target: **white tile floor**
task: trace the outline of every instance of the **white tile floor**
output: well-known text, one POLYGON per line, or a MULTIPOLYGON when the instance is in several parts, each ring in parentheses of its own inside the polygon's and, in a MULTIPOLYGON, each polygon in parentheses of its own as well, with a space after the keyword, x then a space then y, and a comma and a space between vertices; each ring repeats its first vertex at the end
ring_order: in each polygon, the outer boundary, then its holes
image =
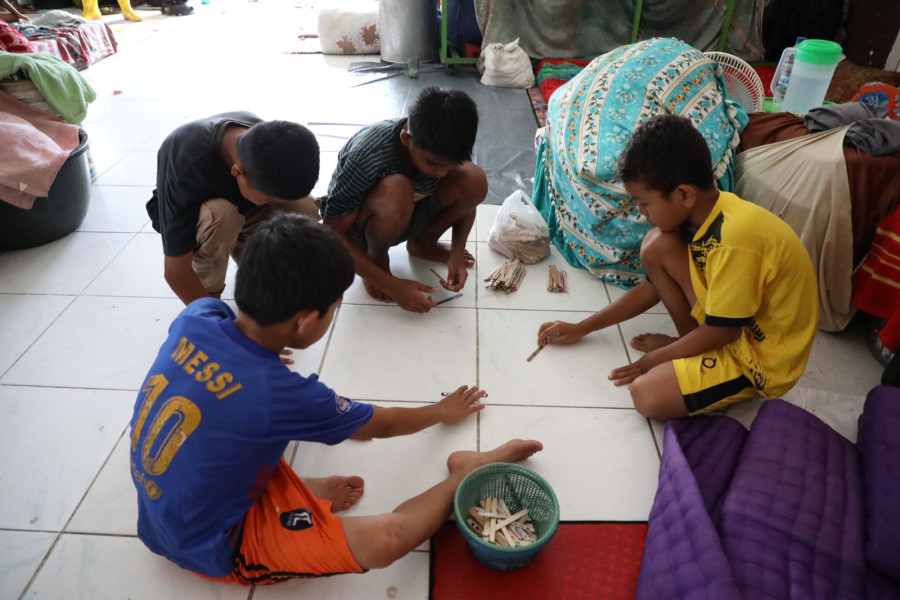
MULTIPOLYGON (((135 496, 128 472, 126 436, 136 390, 181 305, 162 280, 158 236, 148 227, 143 205, 153 184, 156 146, 171 129, 188 119, 242 107, 268 118, 288 118, 308 123, 364 123, 398 114, 407 98, 369 88, 352 88, 346 58, 285 54, 310 11, 269 1, 214 0, 189 17, 172 18, 145 11, 142 24, 107 16, 120 42, 120 52, 83 72, 99 93, 84 126, 92 137, 98 173, 89 214, 79 231, 44 247, 0 255, 0 468, 0 598, 191 598, 428 598, 427 545, 388 569, 361 575, 292 582, 253 590, 209 583, 177 568, 146 550, 135 536, 135 496)), ((539 323, 552 319, 579 319, 622 293, 570 268, 571 296, 546 293, 546 262, 529 268, 521 291, 509 296, 484 290, 478 283, 500 260, 484 243, 497 207, 481 206, 469 248, 479 258, 463 297, 422 316, 373 302, 354 284, 329 335, 296 359, 299 372, 315 372, 345 395, 381 403, 431 402, 459 384, 478 384, 488 390, 487 410, 457 426, 441 426, 403 439, 346 443, 333 448, 303 443, 287 451, 295 470, 306 476, 356 472, 367 479, 367 495, 349 514, 362 515, 385 511, 443 477, 445 457, 451 450, 489 448, 515 435, 541 439, 547 448, 528 463, 555 486, 565 520, 646 520, 656 487, 660 425, 643 419, 632 409, 626 392, 607 383, 606 373, 630 360, 624 340, 641 331, 674 331, 664 315, 650 314, 566 348, 548 348, 529 364, 539 323)), ((880 368, 869 355, 858 331, 819 335, 806 376, 792 397, 851 434, 862 395, 879 380, 880 368)), ((355 126, 319 126, 324 154, 319 192, 326 187, 335 153, 355 126)), ((410 259, 399 249, 393 255, 395 269, 433 283, 427 263, 410 259)), ((744 420, 752 418, 752 403, 735 412, 744 420)), ((555 252, 550 263, 564 264, 555 252)))

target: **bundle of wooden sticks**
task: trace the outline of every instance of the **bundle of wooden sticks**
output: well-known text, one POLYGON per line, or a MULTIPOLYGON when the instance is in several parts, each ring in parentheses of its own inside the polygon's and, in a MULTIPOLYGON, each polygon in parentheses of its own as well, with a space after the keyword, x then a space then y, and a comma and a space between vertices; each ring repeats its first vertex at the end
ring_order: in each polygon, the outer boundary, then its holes
POLYGON ((480 501, 480 507, 472 507, 469 511, 469 516, 466 520, 467 525, 486 542, 504 547, 516 547, 528 545, 538 540, 535 529, 528 515, 528 509, 523 509, 511 515, 504 500, 492 497, 480 501))
POLYGON ((501 290, 509 293, 517 291, 525 274, 525 268, 519 260, 515 259, 507 259, 483 280, 487 283, 486 287, 495 290, 501 290))
POLYGON ((548 284, 547 289, 549 292, 560 293, 569 293, 567 276, 566 271, 557 269, 554 265, 549 265, 548 284))

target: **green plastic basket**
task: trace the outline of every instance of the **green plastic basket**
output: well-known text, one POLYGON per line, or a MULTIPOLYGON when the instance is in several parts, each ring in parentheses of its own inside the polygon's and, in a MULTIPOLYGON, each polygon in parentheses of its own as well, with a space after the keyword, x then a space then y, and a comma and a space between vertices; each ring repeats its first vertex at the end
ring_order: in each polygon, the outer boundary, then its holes
POLYGON ((518 464, 506 463, 492 463, 479 468, 467 475, 457 489, 454 500, 454 508, 457 525, 467 542, 474 556, 487 567, 502 571, 511 571, 526 566, 554 536, 557 530, 560 518, 559 503, 553 490, 547 482, 536 473, 518 464), (507 548, 488 543, 466 525, 469 509, 480 505, 480 501, 489 497, 503 498, 512 514, 527 507, 538 540, 526 546, 507 548))

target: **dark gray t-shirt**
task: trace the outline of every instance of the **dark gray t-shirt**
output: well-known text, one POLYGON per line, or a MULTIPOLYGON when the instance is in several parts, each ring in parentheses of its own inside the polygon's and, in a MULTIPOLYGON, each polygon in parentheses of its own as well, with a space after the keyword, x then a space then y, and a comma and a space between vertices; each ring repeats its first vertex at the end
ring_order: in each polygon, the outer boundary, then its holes
POLYGON ((223 159, 221 153, 221 141, 226 128, 232 124, 249 127, 263 120, 245 110, 221 114, 182 125, 173 131, 163 142, 158 152, 156 188, 146 206, 154 229, 162 234, 163 248, 165 256, 181 256, 193 251, 196 245, 196 228, 202 203, 214 198, 223 198, 236 205, 242 213, 255 205, 241 195, 236 179, 231 174, 231 168, 223 159))
POLYGON ((357 211, 371 188, 382 179, 393 174, 403 174, 410 178, 418 198, 435 194, 441 180, 426 176, 400 158, 400 133, 407 118, 396 118, 375 123, 365 127, 351 137, 339 153, 337 165, 332 177, 326 196, 322 198, 321 213, 323 217, 338 218, 357 211))

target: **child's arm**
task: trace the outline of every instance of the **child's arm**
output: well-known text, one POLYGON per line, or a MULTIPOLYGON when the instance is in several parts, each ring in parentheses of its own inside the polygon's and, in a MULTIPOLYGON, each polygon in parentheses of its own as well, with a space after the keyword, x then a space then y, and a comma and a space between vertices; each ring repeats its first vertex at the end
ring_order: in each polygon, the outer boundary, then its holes
POLYGON ((439 423, 456 423, 484 408, 478 401, 485 396, 485 392, 476 387, 463 386, 437 403, 422 407, 412 408, 393 407, 389 408, 373 406, 373 414, 370 420, 353 434, 353 438, 386 438, 415 433, 439 423))
POLYGON ((670 344, 649 352, 630 365, 613 370, 609 377, 617 386, 629 384, 640 375, 647 372, 656 366, 676 359, 700 355, 716 348, 720 348, 737 339, 742 334, 742 327, 726 327, 704 325, 699 326, 670 344))
POLYGON ((649 281, 644 280, 621 297, 604 308, 578 323, 569 323, 558 321, 548 322, 541 325, 538 335, 538 345, 546 341, 551 344, 567 344, 575 342, 588 334, 622 322, 644 313, 660 301, 659 295, 653 285, 649 281))
POLYGON ((166 256, 164 260, 164 276, 166 281, 179 298, 187 305, 198 299, 208 297, 208 293, 193 269, 192 265, 193 253, 190 253, 177 257, 166 256))

